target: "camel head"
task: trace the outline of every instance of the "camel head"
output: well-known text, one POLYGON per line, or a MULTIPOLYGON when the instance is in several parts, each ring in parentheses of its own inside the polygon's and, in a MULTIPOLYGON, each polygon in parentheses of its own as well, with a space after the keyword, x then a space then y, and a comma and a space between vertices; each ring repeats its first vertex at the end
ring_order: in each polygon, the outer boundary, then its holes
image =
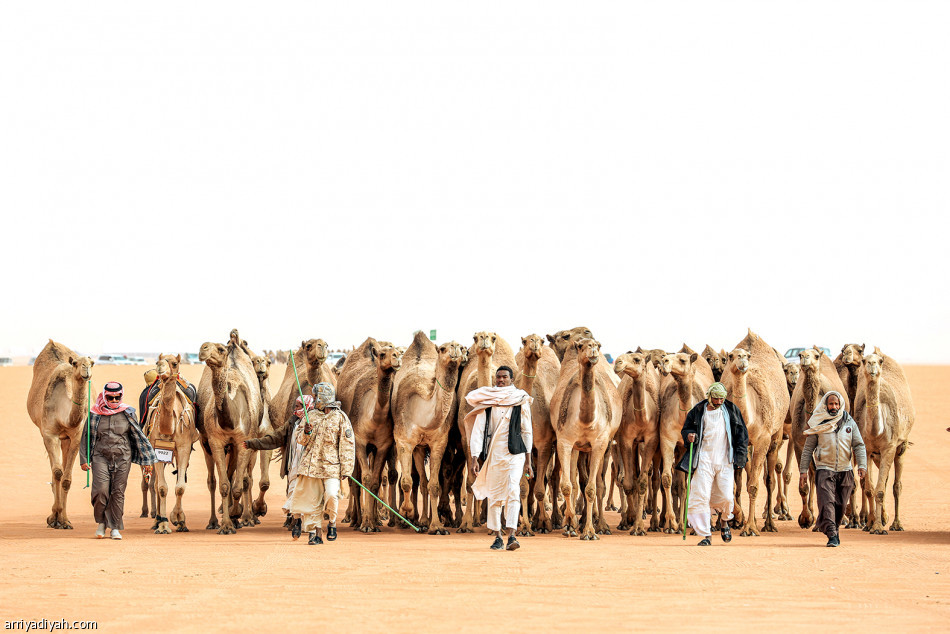
POLYGON ((92 367, 94 366, 94 362, 89 356, 81 357, 74 357, 70 356, 68 360, 70 364, 74 369, 77 378, 83 381, 90 381, 92 374, 92 367))
POLYGON ((878 347, 875 347, 874 352, 868 355, 863 357, 864 369, 869 378, 874 379, 879 378, 882 372, 884 362, 884 358, 883 354, 878 347))
POLYGON ((601 343, 591 338, 583 338, 574 342, 574 347, 577 351, 578 357, 578 362, 584 365, 593 366, 599 361, 600 355, 601 343))
POLYGON ((616 374, 621 375, 625 374, 634 378, 638 378, 643 373, 647 366, 652 361, 650 352, 637 351, 639 352, 628 352, 618 357, 615 361, 614 366, 614 370, 616 374))
POLYGON ((474 351, 477 356, 490 358, 494 355, 497 338, 497 334, 493 332, 482 331, 477 333, 473 336, 474 344, 474 351))
POLYGON ((156 363, 156 370, 159 376, 163 381, 172 378, 177 380, 179 372, 181 357, 180 355, 161 354, 156 363))
POLYGON ((707 361, 714 374, 722 372, 727 362, 724 360, 724 356, 717 352, 708 345, 707 345, 702 354, 703 358, 707 361))
POLYGON ((269 368, 271 364, 270 360, 268 358, 260 356, 256 356, 252 358, 252 362, 255 372, 260 380, 264 380, 268 378, 269 374, 269 368))
POLYGON ((301 341, 301 349, 303 350, 307 363, 312 367, 317 367, 323 364, 328 357, 328 345, 323 339, 311 339, 306 341, 301 341))
POLYGON ((786 378, 787 384, 793 390, 799 380, 800 368, 799 364, 785 362, 783 365, 783 370, 786 378))
POLYGON ((463 346, 454 340, 450 342, 443 344, 438 347, 438 365, 446 368, 447 372, 452 372, 457 371, 463 358, 463 346))
POLYGON ((865 344, 846 344, 842 349, 841 353, 842 361, 845 365, 857 366, 861 365, 865 348, 865 344))
POLYGON ((816 348, 806 349, 799 354, 801 370, 807 372, 820 372, 820 362, 822 354, 821 350, 815 347, 816 348))
POLYGON ((682 377, 688 374, 690 370, 699 357, 698 353, 694 352, 684 352, 679 352, 666 354, 663 359, 663 366, 669 368, 667 372, 671 374, 675 377, 682 377))
POLYGON ((224 367, 227 361, 228 353, 228 347, 222 344, 210 342, 204 342, 199 350, 199 361, 206 363, 207 367, 218 368, 224 367))
POLYGON ((532 334, 522 338, 523 353, 525 359, 540 359, 543 346, 545 340, 540 335, 532 334))
POLYGON ((737 348, 728 354, 729 362, 733 363, 733 373, 744 373, 748 371, 750 362, 750 356, 749 352, 742 348, 737 348))
POLYGON ((388 373, 397 371, 401 366, 401 362, 402 352, 397 348, 390 345, 381 348, 377 353, 375 349, 373 351, 374 356, 378 356, 378 360, 379 366, 383 371, 388 373))
POLYGON ((664 351, 658 349, 654 351, 651 351, 652 363, 659 373, 663 376, 667 376, 670 374, 672 367, 672 363, 675 353, 667 353, 664 351))
POLYGON ((584 338, 593 338, 593 335, 589 329, 585 327, 576 327, 569 330, 563 330, 559 331, 553 335, 546 335, 548 341, 558 357, 562 362, 565 353, 572 344, 574 342, 584 338))

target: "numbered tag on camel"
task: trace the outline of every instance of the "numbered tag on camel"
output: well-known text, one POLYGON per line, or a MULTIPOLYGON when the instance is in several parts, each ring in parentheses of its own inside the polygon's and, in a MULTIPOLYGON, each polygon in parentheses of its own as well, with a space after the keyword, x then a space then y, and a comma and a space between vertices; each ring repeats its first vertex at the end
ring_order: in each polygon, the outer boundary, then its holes
POLYGON ((173 451, 176 445, 171 441, 157 440, 152 443, 159 461, 167 463, 171 463, 173 458, 173 451))

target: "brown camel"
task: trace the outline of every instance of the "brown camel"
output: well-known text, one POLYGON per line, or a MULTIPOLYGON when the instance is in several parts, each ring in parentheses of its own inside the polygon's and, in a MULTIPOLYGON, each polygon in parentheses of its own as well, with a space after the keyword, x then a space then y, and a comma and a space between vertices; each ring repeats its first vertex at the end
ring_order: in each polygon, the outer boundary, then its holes
POLYGON ((893 496, 894 500, 894 518, 889 531, 904 531, 899 515, 899 500, 902 488, 902 476, 904 456, 909 445, 908 437, 914 423, 916 414, 908 382, 901 366, 892 358, 882 353, 876 346, 873 353, 864 357, 863 368, 858 387, 855 407, 856 417, 868 454, 878 469, 877 480, 872 488, 871 481, 870 463, 863 487, 869 508, 868 520, 866 528, 871 534, 885 535, 887 518, 884 506, 885 491, 892 463, 894 468, 893 496))
MULTIPOLYGON (((456 390, 463 347, 454 341, 436 347, 422 332, 416 332, 412 343, 403 355, 400 369, 396 374, 393 387, 393 399, 394 441, 396 446, 403 499, 400 512, 405 516, 412 513, 412 465, 417 448, 429 447, 429 468, 431 476, 428 481, 429 508, 437 510, 441 489, 439 475, 456 409, 456 390)), ((421 522, 428 527, 429 534, 448 534, 437 511, 421 522)))
POLYGON ((727 354, 723 351, 717 352, 707 344, 702 353, 702 357, 706 360, 710 367, 716 382, 720 381, 725 367, 728 362, 727 354))
MULTIPOLYGON (((259 432, 259 436, 267 435, 272 430, 275 424, 270 416, 272 401, 272 397, 269 390, 269 370, 271 362, 268 356, 253 356, 252 363, 257 377, 262 399, 263 413, 259 432)), ((267 512, 267 506, 265 500, 265 495, 270 485, 270 474, 269 469, 274 450, 259 450, 252 454, 249 465, 249 472, 253 473, 255 458, 259 456, 260 464, 259 494, 251 506, 255 518, 263 517, 267 512)), ((257 518, 254 524, 261 523, 257 518)))
MULTIPOLYGON (((660 440, 659 417, 659 373, 652 363, 651 352, 627 352, 617 358, 614 365, 615 372, 623 377, 619 390, 623 407, 620 428, 616 436, 623 465, 623 489, 627 498, 627 514, 623 516, 618 529, 630 529, 630 535, 645 535, 643 511, 648 489, 650 469, 659 455, 658 450, 660 440)), ((657 531, 659 522, 657 508, 655 504, 651 510, 651 528, 657 531)))
POLYGON ((166 462, 160 461, 153 466, 158 502, 153 530, 157 534, 170 534, 172 525, 176 527, 178 532, 188 532, 182 507, 182 500, 186 486, 186 475, 194 442, 199 439, 196 423, 194 406, 186 396, 179 384, 181 355, 161 354, 156 364, 160 389, 145 415, 145 427, 148 431, 148 438, 152 445, 160 448, 162 443, 172 443, 177 475, 175 490, 176 502, 170 517, 167 513, 168 484, 165 475, 166 462))
POLYGON ((783 426, 783 441, 786 445, 786 453, 784 469, 778 480, 782 504, 776 503, 774 510, 779 520, 792 520, 788 503, 788 487, 791 482, 794 450, 794 444, 791 439, 791 424, 792 418, 791 397, 800 375, 800 364, 786 362, 783 357, 782 364, 786 382, 787 391, 789 395, 790 403, 783 426))
POLYGON ((321 339, 311 339, 306 341, 302 341, 300 346, 293 354, 294 365, 290 364, 289 355, 287 355, 287 366, 280 385, 270 404, 269 413, 272 424, 278 429, 289 421, 293 412, 298 394, 297 380, 299 377, 300 387, 305 395, 312 394, 312 386, 324 379, 336 385, 336 376, 331 382, 327 376, 334 374, 328 368, 326 361, 328 355, 326 342, 321 339))
POLYGON ((56 529, 73 529, 66 512, 66 499, 71 485, 73 465, 80 449, 79 445, 83 427, 89 416, 89 384, 94 363, 90 357, 81 356, 64 345, 50 340, 34 361, 32 383, 28 394, 27 405, 28 414, 41 433, 49 459, 52 474, 51 483, 54 498, 51 515, 47 519, 47 526, 56 529))
POLYGON ((557 332, 553 335, 548 334, 546 337, 552 350, 554 350, 559 362, 563 362, 564 357, 567 352, 572 349, 573 343, 583 338, 594 338, 589 328, 580 326, 567 330, 562 330, 557 332))
MULTIPOLYGON (((800 463, 805 440, 804 432, 807 427, 807 423, 819 401, 829 391, 836 391, 843 395, 845 401, 844 406, 847 411, 851 412, 850 402, 843 384, 831 361, 818 346, 800 352, 800 376, 790 399, 791 421, 791 439, 795 447, 796 461, 800 463)), ((814 467, 810 468, 809 483, 807 487, 798 487, 802 498, 802 511, 798 519, 800 527, 805 528, 812 526, 816 518, 814 507, 815 498, 814 485, 814 467)))
POLYGON ((564 536, 578 536, 578 525, 575 508, 574 483, 577 475, 579 452, 589 453, 588 476, 584 492, 586 503, 584 526, 579 531, 581 540, 597 540, 597 531, 609 534, 609 529, 603 519, 603 479, 598 477, 610 443, 621 424, 622 404, 619 391, 610 375, 613 370, 605 363, 601 363, 600 343, 592 338, 582 338, 574 341, 570 349, 565 353, 557 386, 551 404, 561 471, 560 488, 565 500, 564 536), (598 505, 599 525, 594 524, 595 501, 598 505))
POLYGON ((477 503, 472 492, 472 485, 476 477, 472 467, 472 457, 470 453, 470 441, 475 422, 465 423, 465 417, 472 409, 465 399, 466 395, 475 389, 494 385, 494 375, 497 368, 505 364, 514 370, 517 366, 514 353, 508 343, 494 332, 482 331, 474 334, 472 346, 468 350, 469 363, 462 369, 457 389, 458 403, 457 421, 467 465, 467 478, 466 482, 467 504, 458 533, 472 532, 473 527, 479 526, 479 516, 478 512, 482 505, 477 503))
MULTIPOLYGON (((536 507, 533 529, 543 534, 550 533, 555 527, 554 518, 548 515, 546 508, 546 494, 548 490, 548 471, 556 449, 556 437, 551 420, 550 403, 557 385, 560 369, 560 363, 554 350, 544 346, 545 339, 535 333, 522 338, 522 347, 515 357, 518 373, 517 386, 533 397, 531 405, 531 418, 534 449, 536 454, 534 469, 535 476, 533 489, 536 507)), ((527 482, 523 480, 522 515, 527 512, 527 482)), ((555 503, 552 510, 555 516, 559 516, 559 510, 555 503)), ((556 499, 556 492, 552 485, 552 499, 556 499)))
POLYGON ((851 403, 855 403, 858 383, 863 363, 863 359, 865 348, 865 344, 847 344, 842 347, 841 353, 833 360, 834 366, 845 388, 848 398, 851 403))
MULTIPOLYGON (((382 348, 374 338, 367 338, 359 348, 347 356, 340 373, 339 382, 339 396, 343 410, 350 418, 355 436, 356 455, 364 485, 379 497, 383 468, 394 441, 391 402, 394 376, 401 365, 401 355, 391 344, 382 348)), ((379 510, 375 499, 357 489, 351 488, 351 496, 364 497, 353 513, 351 519, 361 532, 379 532, 378 521, 379 510)))
POLYGON ((250 357, 234 331, 228 344, 205 342, 200 348, 199 359, 206 364, 198 387, 198 400, 203 423, 201 438, 208 468, 208 485, 211 496, 211 516, 207 529, 219 528, 218 534, 233 534, 236 530, 233 517, 240 516, 240 526, 251 526, 255 524, 250 503, 242 504, 240 500, 249 489, 248 467, 252 451, 243 447, 243 440, 258 437, 263 414, 263 405, 259 383, 250 357), (222 503, 222 518, 219 526, 215 506, 215 477, 219 480, 222 503))
MULTIPOLYGON (((730 399, 742 414, 748 433, 750 451, 745 470, 749 503, 741 536, 759 536, 755 509, 758 487, 764 465, 766 490, 764 531, 777 532, 771 505, 772 490, 777 488, 774 482, 782 471, 777 459, 789 405, 789 397, 782 365, 771 346, 750 330, 747 335, 728 356, 729 361, 723 372, 723 383, 729 394, 730 399)), ((741 477, 736 477, 735 525, 741 525, 742 516, 740 504, 741 477)))

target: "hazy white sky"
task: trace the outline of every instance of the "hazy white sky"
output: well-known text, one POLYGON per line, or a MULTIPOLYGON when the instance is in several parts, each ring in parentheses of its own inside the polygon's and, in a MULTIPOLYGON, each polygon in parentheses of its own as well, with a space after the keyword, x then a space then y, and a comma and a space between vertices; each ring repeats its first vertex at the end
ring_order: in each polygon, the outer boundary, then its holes
POLYGON ((1 352, 36 353, 50 337, 90 354, 123 348, 178 349, 224 338, 236 326, 255 349, 291 347, 304 338, 323 337, 334 347, 350 346, 370 335, 408 344, 412 330, 438 328, 438 340, 470 341, 474 330, 493 329, 517 347, 523 335, 587 324, 612 354, 634 347, 733 347, 750 325, 777 348, 865 342, 907 362, 950 362, 950 298, 945 280, 950 202, 950 4, 943 2, 507 2, 407 2, 165 2, 147 7, 129 2, 5 2, 0 9, 0 207, 3 211, 1 352))

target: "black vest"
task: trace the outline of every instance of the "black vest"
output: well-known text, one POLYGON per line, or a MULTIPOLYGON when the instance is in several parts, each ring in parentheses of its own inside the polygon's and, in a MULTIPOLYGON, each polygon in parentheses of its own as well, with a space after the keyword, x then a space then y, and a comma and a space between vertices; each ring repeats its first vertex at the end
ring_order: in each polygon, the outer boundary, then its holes
MULTIPOLYGON (((521 405, 515 405, 509 423, 508 451, 512 454, 518 454, 527 453, 521 433, 522 429, 521 424, 521 405)), ((483 448, 477 459, 483 462, 487 459, 487 455, 490 443, 489 430, 491 422, 491 414, 492 408, 490 407, 485 410, 486 419, 484 431, 483 448)))

